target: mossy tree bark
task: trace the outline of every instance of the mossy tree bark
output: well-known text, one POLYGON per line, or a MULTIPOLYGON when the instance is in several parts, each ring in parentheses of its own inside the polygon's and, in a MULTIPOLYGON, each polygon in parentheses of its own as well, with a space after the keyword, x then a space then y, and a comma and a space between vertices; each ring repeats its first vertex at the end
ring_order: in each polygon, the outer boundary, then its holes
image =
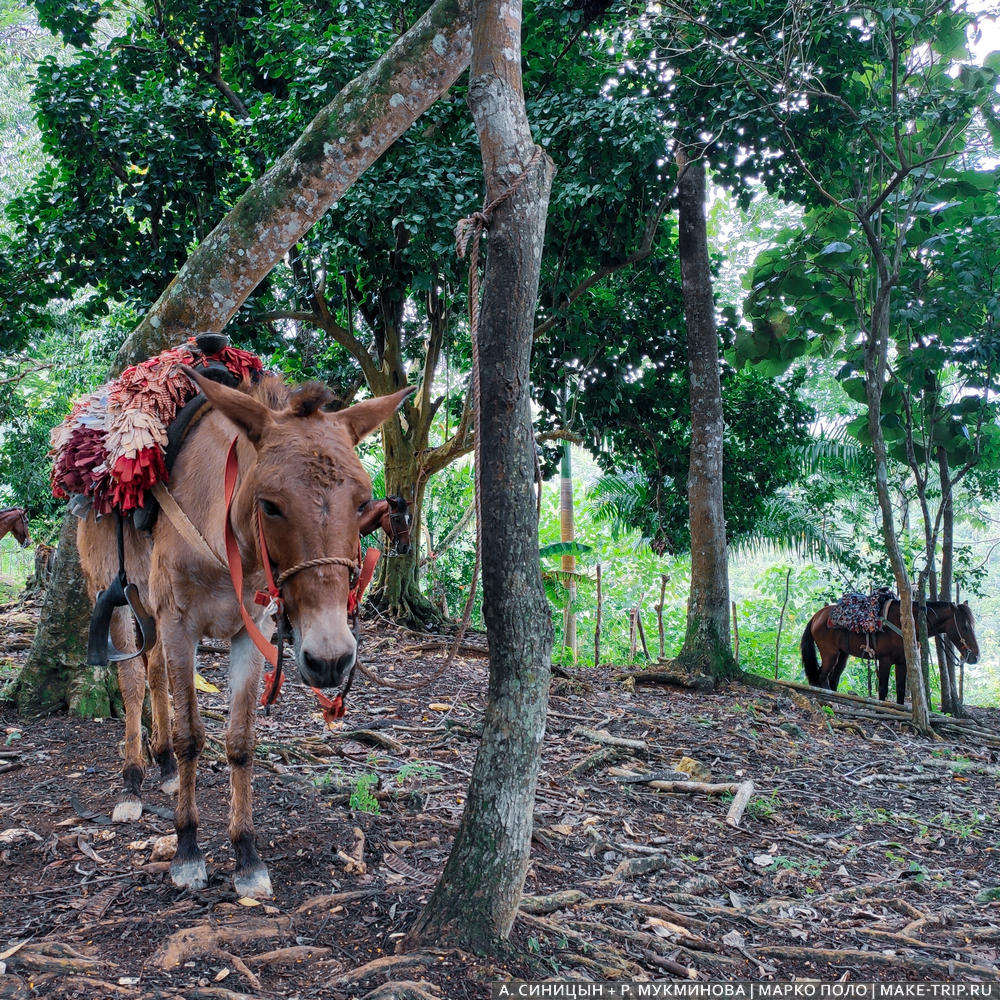
POLYGON ((679 247, 688 346, 692 435, 688 486, 691 545, 691 581, 685 641, 675 663, 693 674, 718 678, 732 675, 736 669, 731 649, 726 529, 723 499, 723 440, 724 426, 719 369, 719 353, 708 252, 705 207, 705 170, 702 158, 691 158, 681 149, 676 155, 679 174, 678 185, 679 247))
POLYGON ((534 490, 534 454, 529 395, 529 361, 548 198, 554 168, 544 153, 524 176, 534 148, 524 107, 520 73, 521 4, 516 0, 480 0, 475 4, 469 102, 480 138, 488 203, 518 181, 523 181, 492 216, 479 337, 481 412, 479 445, 481 509, 486 512, 482 542, 484 613, 490 639, 490 679, 482 742, 472 774, 465 811, 442 877, 406 940, 408 944, 451 944, 485 954, 502 949, 518 909, 529 857, 534 795, 545 724, 553 631, 539 566, 534 490))
POLYGON ((86 637, 91 607, 75 544, 76 519, 68 515, 63 522, 53 578, 43 600, 39 628, 25 664, 14 687, 13 696, 20 714, 32 717, 67 708, 73 713, 89 717, 106 717, 120 708, 114 671, 106 668, 86 667, 86 637))
MULTIPOLYGON (((471 51, 470 0, 439 0, 370 68, 345 87, 270 170, 249 188, 234 208, 199 245, 119 351, 113 370, 119 371, 199 332, 220 332, 257 285, 321 216, 417 117, 450 87, 468 64, 471 51)), ((68 514, 62 530, 56 568, 43 605, 40 623, 19 688, 24 691, 25 711, 49 710, 72 703, 92 715, 108 714, 101 690, 103 680, 88 684, 81 670, 89 610, 75 545, 75 520, 68 514)))

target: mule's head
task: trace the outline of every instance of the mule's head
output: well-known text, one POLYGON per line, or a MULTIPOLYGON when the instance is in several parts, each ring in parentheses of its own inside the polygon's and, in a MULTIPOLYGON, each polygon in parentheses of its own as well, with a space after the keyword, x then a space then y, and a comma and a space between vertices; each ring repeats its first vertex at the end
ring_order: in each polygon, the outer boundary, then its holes
POLYGON ((974 616, 967 602, 954 605, 954 614, 947 630, 948 637, 955 645, 964 659, 970 664, 974 664, 978 662, 980 651, 974 627, 974 616))
POLYGON ((309 385, 293 392, 282 410, 272 410, 251 396, 192 375, 213 406, 232 420, 247 436, 257 450, 257 462, 244 472, 244 484, 240 487, 239 516, 251 522, 248 529, 256 536, 255 518, 259 518, 275 579, 293 571, 281 588, 292 630, 296 663, 303 681, 311 686, 335 688, 345 683, 356 660, 356 641, 348 624, 346 608, 359 548, 359 526, 371 496, 371 482, 355 452, 355 445, 398 411, 412 389, 365 401, 338 412, 327 409, 335 397, 325 386, 309 385), (332 558, 343 561, 302 565, 332 558))

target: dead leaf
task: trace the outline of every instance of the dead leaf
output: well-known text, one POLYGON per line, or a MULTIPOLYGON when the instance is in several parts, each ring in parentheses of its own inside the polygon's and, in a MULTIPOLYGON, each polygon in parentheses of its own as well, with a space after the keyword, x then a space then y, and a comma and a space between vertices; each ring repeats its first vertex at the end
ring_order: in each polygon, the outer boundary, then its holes
POLYGON ((254 899, 250 897, 242 897, 237 900, 237 904, 247 907, 256 907, 262 905, 259 900, 254 899))
POLYGON ((573 832, 573 827, 566 824, 560 824, 549 827, 548 829, 555 833, 565 836, 570 836, 573 832))
POLYGON ((745 949, 745 940, 742 934, 734 930, 723 936, 722 943, 727 946, 740 950, 745 949))
POLYGON ((77 836, 76 845, 79 851, 92 860, 100 864, 104 864, 105 860, 98 855, 83 836, 77 836))
POLYGON ((218 971, 214 977, 213 982, 220 982, 229 976, 231 971, 229 968, 223 968, 218 971))
POLYGON ((197 690, 206 693, 220 693, 220 689, 210 682, 206 680, 197 672, 195 674, 195 686, 197 690))
POLYGON ((428 705, 429 711, 446 712, 452 710, 452 705, 445 703, 437 702, 433 702, 428 705))
POLYGON ((0 844, 10 845, 30 840, 41 841, 43 838, 32 830, 25 828, 10 828, 0 832, 0 844))
POLYGON ((752 860, 754 864, 763 867, 767 867, 773 864, 774 860, 774 856, 768 854, 756 855, 752 860))

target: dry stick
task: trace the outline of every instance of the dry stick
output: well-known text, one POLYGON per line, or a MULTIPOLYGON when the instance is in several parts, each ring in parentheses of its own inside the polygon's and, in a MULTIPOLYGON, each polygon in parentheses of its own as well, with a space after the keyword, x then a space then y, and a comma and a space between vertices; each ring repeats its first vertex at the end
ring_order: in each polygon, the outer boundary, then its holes
POLYGON ((636 657, 637 641, 636 617, 638 609, 633 607, 629 612, 630 632, 630 662, 634 662, 636 657))
POLYGON ((659 603, 656 607, 658 627, 659 645, 659 661, 665 660, 665 645, 664 622, 663 618, 666 586, 669 581, 669 575, 665 574, 661 574, 661 590, 659 603))
POLYGON ((732 601, 732 617, 734 637, 734 661, 737 666, 739 665, 739 641, 738 622, 736 601, 732 601))
POLYGON ((784 598, 779 618, 777 630, 775 655, 774 676, 776 680, 779 675, 779 663, 781 636, 785 614, 789 597, 790 577, 793 568, 788 567, 786 574, 785 589, 784 598))
POLYGON ((638 635, 644 652, 647 658, 647 660, 651 662, 651 657, 649 653, 643 626, 641 620, 641 612, 639 607, 637 605, 635 612, 638 635))
POLYGON ((600 640, 602 608, 602 588, 601 565, 598 561, 596 568, 596 588, 597 606, 594 638, 595 656, 594 663, 595 667, 600 666, 600 640))
POLYGON ((726 817, 725 823, 732 827, 739 827, 740 821, 747 806, 755 791, 754 783, 748 780, 740 784, 726 817))

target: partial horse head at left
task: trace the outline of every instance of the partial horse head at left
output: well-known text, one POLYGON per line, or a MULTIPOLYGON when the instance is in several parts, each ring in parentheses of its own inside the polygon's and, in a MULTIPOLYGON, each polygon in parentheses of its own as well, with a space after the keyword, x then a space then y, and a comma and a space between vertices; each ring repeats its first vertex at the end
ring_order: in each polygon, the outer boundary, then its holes
MULTIPOLYGON (((259 592, 270 592, 290 623, 295 666, 304 681, 318 688, 340 688, 349 683, 358 652, 345 609, 358 564, 360 527, 371 498, 371 482, 354 450, 359 441, 395 414, 411 390, 368 400, 334 413, 332 392, 316 384, 295 389, 257 370, 236 389, 213 380, 184 364, 172 366, 191 394, 205 397, 169 473, 169 488, 157 485, 162 511, 147 533, 123 519, 124 570, 155 623, 155 638, 142 655, 118 662, 119 680, 126 707, 125 793, 114 812, 116 822, 139 819, 144 765, 140 720, 147 679, 153 708, 152 747, 164 787, 179 793, 174 814, 178 843, 170 874, 175 885, 195 889, 207 885, 208 872, 198 843, 194 772, 206 738, 195 695, 195 648, 202 636, 230 639, 230 709, 226 745, 231 774, 230 835, 236 859, 235 888, 241 896, 262 897, 272 894, 268 871, 256 852, 252 810, 251 774, 258 693, 267 646, 258 639, 270 631, 273 608, 254 602, 259 592), (168 681, 173 698, 173 727, 169 726, 168 681)), ((91 510, 78 526, 81 563, 93 597, 119 573, 115 517, 96 517, 91 510)), ((137 650, 133 625, 120 607, 111 622, 113 644, 120 649, 137 650)))
POLYGON ((8 533, 12 534, 22 548, 27 547, 30 543, 30 529, 26 511, 20 507, 11 507, 0 510, 0 539, 8 533))

